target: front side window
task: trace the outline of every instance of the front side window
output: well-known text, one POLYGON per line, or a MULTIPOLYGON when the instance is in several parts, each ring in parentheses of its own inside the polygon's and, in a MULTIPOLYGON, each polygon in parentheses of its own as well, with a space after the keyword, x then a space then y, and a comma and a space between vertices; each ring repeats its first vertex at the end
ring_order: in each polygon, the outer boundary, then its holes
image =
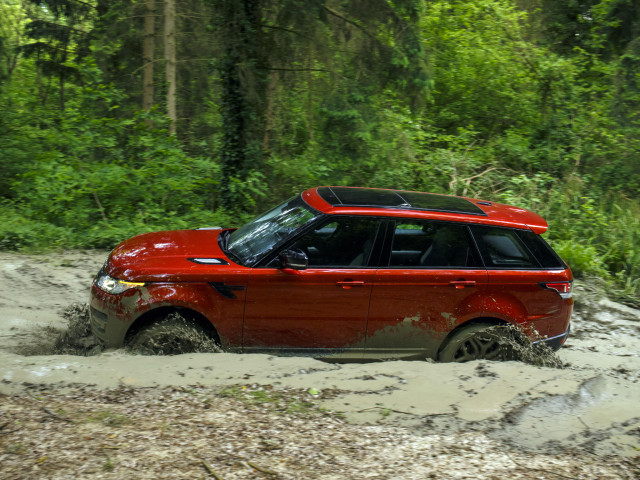
POLYGON ((321 226, 305 234, 289 247, 299 249, 306 253, 309 267, 328 267, 353 268, 367 266, 371 257, 379 228, 380 223, 378 219, 370 217, 348 217, 336 216, 321 226))
POLYGON ((467 227, 463 225, 429 221, 408 221, 406 222, 397 222, 395 227, 389 263, 390 267, 427 268, 474 268, 479 266, 479 261, 469 235, 467 227))
POLYGON ((300 228, 313 220, 320 214, 308 206, 298 196, 260 216, 232 233, 229 237, 226 250, 236 258, 244 265, 249 265, 270 251, 276 246, 291 236, 300 228))
POLYGON ((516 230, 496 227, 474 226, 472 231, 480 249, 485 265, 489 268, 516 269, 517 268, 540 268, 540 264, 520 238, 516 230))

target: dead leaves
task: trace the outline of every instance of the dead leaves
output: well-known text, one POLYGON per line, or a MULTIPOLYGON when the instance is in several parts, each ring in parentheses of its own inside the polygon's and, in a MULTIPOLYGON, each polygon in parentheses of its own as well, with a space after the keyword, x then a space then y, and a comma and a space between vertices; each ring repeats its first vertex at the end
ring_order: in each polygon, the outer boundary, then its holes
POLYGON ((212 478, 216 480, 252 479, 330 479, 360 478, 383 479, 461 478, 510 479, 547 478, 546 471, 574 478, 630 479, 639 477, 640 468, 634 459, 625 463, 613 458, 590 458, 588 463, 578 457, 521 452, 489 439, 478 432, 418 436, 403 428, 391 426, 349 425, 334 415, 322 412, 306 390, 278 389, 250 385, 219 390, 209 387, 146 389, 121 388, 104 391, 77 390, 66 393, 39 392, 38 396, 4 396, 0 409, 0 478, 73 478, 87 476, 98 479, 212 478))

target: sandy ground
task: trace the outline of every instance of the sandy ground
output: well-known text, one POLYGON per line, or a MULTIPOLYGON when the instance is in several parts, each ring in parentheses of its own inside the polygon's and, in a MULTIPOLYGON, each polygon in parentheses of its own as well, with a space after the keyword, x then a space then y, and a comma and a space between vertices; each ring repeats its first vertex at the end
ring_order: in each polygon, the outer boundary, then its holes
POLYGON ((473 362, 465 364, 437 364, 419 361, 357 364, 330 364, 312 359, 218 353, 187 354, 167 357, 145 357, 118 350, 87 356, 53 354, 53 344, 68 324, 63 309, 74 303, 86 303, 90 281, 106 257, 106 252, 70 252, 34 256, 0 253, 0 478, 501 478, 640 478, 640 311, 608 301, 586 286, 577 285, 572 337, 558 355, 564 368, 542 367, 515 362, 473 362))

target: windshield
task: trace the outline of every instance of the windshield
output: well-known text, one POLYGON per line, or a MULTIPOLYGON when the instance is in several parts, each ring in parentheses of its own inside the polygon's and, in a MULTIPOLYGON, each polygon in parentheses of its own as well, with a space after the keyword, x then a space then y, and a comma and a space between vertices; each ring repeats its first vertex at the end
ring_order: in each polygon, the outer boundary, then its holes
POLYGON ((301 227, 317 217, 319 213, 307 206, 298 196, 278 206, 235 231, 229 236, 227 250, 243 264, 250 265, 261 256, 271 250, 279 243, 301 227))

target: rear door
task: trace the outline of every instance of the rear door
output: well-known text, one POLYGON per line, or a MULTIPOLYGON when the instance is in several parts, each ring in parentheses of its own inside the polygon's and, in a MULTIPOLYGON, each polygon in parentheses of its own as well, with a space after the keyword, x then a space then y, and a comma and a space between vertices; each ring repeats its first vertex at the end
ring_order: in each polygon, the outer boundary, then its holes
POLYGON ((384 266, 378 269, 373 286, 366 345, 366 357, 395 358, 427 355, 434 358, 441 342, 454 327, 468 319, 481 316, 483 300, 488 281, 487 272, 483 266, 466 225, 447 222, 407 220, 397 220, 389 226, 386 251, 390 252, 384 266))

